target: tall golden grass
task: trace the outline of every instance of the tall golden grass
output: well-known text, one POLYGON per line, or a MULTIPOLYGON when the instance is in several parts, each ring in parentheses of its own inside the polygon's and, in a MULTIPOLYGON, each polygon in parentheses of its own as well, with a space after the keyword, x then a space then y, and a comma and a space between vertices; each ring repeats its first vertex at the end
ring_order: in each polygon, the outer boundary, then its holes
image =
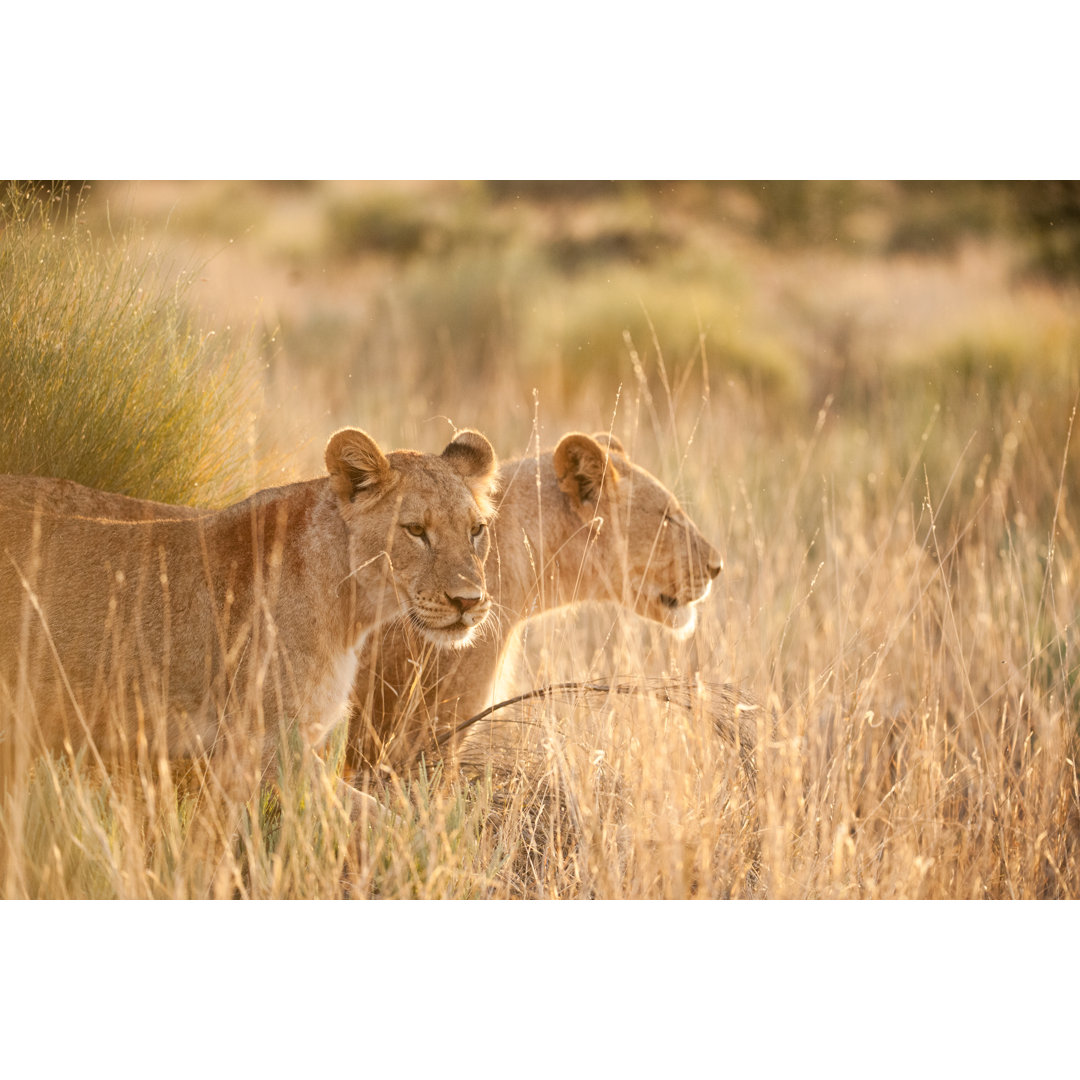
MULTIPOLYGON (((786 388, 734 365, 706 325, 686 342, 662 328, 710 317, 667 256, 611 280, 630 284, 642 321, 597 299, 595 326, 626 324, 602 364, 577 359, 535 336, 529 286, 546 281, 550 324, 571 311, 581 326, 590 301, 544 255, 553 230, 590 227, 596 206, 532 207, 529 230, 479 255, 475 262, 441 249, 420 265, 381 250, 337 264, 337 339, 332 363, 302 364, 328 293, 297 263, 298 290, 265 314, 273 331, 264 430, 377 417, 388 441, 427 448, 445 435, 445 418, 486 431, 503 457, 555 442, 564 429, 612 427, 638 461, 671 485, 726 562, 689 642, 610 609, 572 609, 529 622, 506 694, 572 681, 598 688, 533 697, 495 712, 470 744, 466 771, 432 759, 407 776, 382 771, 363 781, 391 814, 352 828, 330 780, 343 767, 343 732, 334 736, 318 761, 286 743, 279 775, 245 815, 239 834, 195 845, 190 823, 200 788, 175 763, 139 762, 125 775, 99 775, 78 759, 40 758, 5 806, 6 896, 208 896, 215 876, 240 897, 970 898, 1075 897, 1080 894, 1077 623, 1080 553, 1071 494, 1080 476, 1075 430, 1078 326, 1066 291, 1013 280, 998 238, 947 257, 845 256, 816 248, 779 254, 706 218, 699 234, 687 225, 688 206, 655 202, 655 212, 683 249, 737 268, 738 288, 716 292, 717 312, 743 311, 724 333, 764 326, 786 388), (457 329, 464 305, 423 306, 433 293, 490 297, 457 329)), ((245 257, 275 264, 255 234, 245 257)), ((499 200, 491 203, 491 227, 506 220, 499 200)))

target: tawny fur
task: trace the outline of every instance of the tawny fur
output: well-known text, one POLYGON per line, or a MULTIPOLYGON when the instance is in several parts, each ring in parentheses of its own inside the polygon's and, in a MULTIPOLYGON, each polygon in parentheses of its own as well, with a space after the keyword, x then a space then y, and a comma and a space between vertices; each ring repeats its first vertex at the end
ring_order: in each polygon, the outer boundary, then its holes
POLYGON ((222 511, 208 512, 97 492, 63 480, 0 475, 0 711, 36 749, 78 748, 90 743, 104 759, 133 753, 140 741, 171 757, 192 757, 230 745, 268 762, 285 726, 296 723, 305 741, 316 746, 344 715, 361 636, 385 620, 401 617, 442 645, 471 639, 490 607, 483 575, 495 458, 486 438, 464 431, 438 456, 400 450, 385 456, 364 433, 347 428, 328 443, 326 477, 263 491, 222 511), (422 527, 422 536, 410 535, 405 526, 422 527))
POLYGON ((694 605, 704 598, 722 565, 720 554, 701 535, 668 488, 630 460, 619 442, 575 432, 564 437, 554 451, 504 463, 499 471, 502 495, 492 529, 492 543, 486 570, 495 612, 476 641, 463 651, 428 649, 406 625, 395 623, 368 637, 362 647, 350 718, 348 764, 352 770, 383 764, 406 769, 422 750, 429 759, 451 749, 445 738, 459 723, 492 704, 495 679, 522 622, 533 615, 583 601, 610 601, 684 633, 693 627, 694 605))

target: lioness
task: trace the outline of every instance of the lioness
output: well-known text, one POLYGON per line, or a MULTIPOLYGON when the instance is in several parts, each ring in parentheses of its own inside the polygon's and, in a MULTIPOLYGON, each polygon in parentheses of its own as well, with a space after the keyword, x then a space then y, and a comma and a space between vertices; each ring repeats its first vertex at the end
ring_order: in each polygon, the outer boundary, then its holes
POLYGON ((487 571, 495 611, 490 621, 469 649, 449 653, 425 650, 408 624, 394 623, 367 638, 361 652, 351 711, 347 765, 352 771, 377 762, 406 767, 422 749, 430 755, 458 724, 491 704, 494 681, 514 631, 527 617, 580 601, 612 601, 685 635, 693 631, 697 604, 707 596, 723 561, 660 481, 630 461, 620 441, 605 435, 565 434, 553 451, 504 463, 499 471, 503 494, 491 529, 492 545, 487 571))
POLYGON ((67 481, 0 475, 0 716, 10 716, 37 749, 92 744, 101 756, 128 754, 141 738, 171 757, 195 757, 228 744, 254 753, 265 768, 284 724, 296 722, 305 741, 316 746, 343 716, 356 668, 356 647, 364 633, 383 621, 403 616, 417 633, 438 646, 469 643, 491 610, 483 573, 496 463, 489 441, 475 431, 460 432, 439 456, 399 450, 385 455, 368 435, 354 428, 333 434, 325 450, 326 477, 262 491, 219 512, 196 511, 96 492, 67 481))

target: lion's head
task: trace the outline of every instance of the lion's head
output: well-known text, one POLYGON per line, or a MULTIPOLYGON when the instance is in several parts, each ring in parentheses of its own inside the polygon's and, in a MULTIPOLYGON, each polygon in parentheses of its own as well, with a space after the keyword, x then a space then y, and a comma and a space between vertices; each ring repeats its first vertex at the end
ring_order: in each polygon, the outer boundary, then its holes
POLYGON ((559 486, 592 534, 591 557, 610 598, 682 634, 690 634, 696 622, 696 605, 705 598, 724 563, 719 552, 710 545, 664 484, 629 459, 620 441, 605 434, 569 433, 562 438, 554 451, 553 461, 559 486))
POLYGON ((370 437, 357 429, 345 429, 332 436, 326 448, 326 464, 349 536, 350 567, 358 588, 367 591, 366 602, 380 608, 382 617, 395 610, 437 646, 467 646, 492 608, 484 574, 496 470, 496 457, 487 439, 476 431, 460 431, 439 456, 404 450, 384 454, 370 437))

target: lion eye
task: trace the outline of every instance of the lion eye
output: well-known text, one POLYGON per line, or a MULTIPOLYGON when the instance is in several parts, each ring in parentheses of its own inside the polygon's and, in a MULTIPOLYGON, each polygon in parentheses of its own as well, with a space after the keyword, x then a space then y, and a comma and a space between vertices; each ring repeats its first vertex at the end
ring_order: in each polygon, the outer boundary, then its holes
POLYGON ((474 538, 478 538, 484 531, 486 527, 486 523, 481 521, 473 525, 471 532, 471 536, 474 538))
POLYGON ((403 528, 413 537, 422 538, 426 536, 426 531, 423 525, 418 523, 403 524, 403 528))

